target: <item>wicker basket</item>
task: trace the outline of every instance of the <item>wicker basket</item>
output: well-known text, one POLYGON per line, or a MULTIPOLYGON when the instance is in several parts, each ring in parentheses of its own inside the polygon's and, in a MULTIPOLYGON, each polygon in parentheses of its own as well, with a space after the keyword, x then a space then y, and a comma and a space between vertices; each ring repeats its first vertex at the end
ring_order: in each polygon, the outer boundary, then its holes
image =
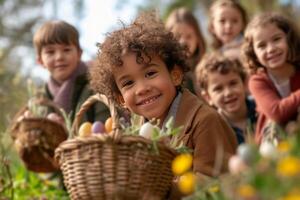
POLYGON ((112 103, 103 95, 98 94, 89 98, 83 105, 77 114, 73 126, 75 135, 78 128, 78 122, 83 114, 91 104, 97 101, 105 103, 110 109, 113 120, 113 131, 108 134, 101 134, 85 138, 75 138, 64 142, 56 149, 55 156, 59 163, 64 177, 64 182, 72 200, 93 200, 126 199, 130 200, 141 199, 164 199, 170 189, 173 178, 171 167, 171 163, 176 155, 175 151, 166 146, 162 143, 158 143, 159 154, 155 154, 151 149, 152 141, 139 136, 122 135, 122 131, 118 129, 119 124, 116 110, 112 103))
MULTIPOLYGON (((58 171, 59 167, 54 158, 54 152, 57 146, 62 142, 67 139, 67 132, 64 126, 54 121, 50 120, 46 118, 36 117, 30 117, 19 120, 17 119, 21 116, 28 110, 27 106, 17 113, 12 123, 10 130, 11 135, 19 155, 23 161, 27 169, 36 172, 51 172, 58 171)), ((49 107, 55 111, 55 113, 60 114, 59 110, 54 103, 46 99, 41 99, 35 102, 37 104, 49 107)))

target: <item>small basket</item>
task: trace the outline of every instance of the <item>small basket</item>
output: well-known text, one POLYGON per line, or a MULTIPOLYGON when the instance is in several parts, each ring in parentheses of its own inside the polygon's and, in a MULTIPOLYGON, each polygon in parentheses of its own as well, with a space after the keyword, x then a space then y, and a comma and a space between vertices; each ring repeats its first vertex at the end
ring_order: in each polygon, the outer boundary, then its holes
MULTIPOLYGON (((27 169, 36 172, 54 172, 59 170, 59 166, 54 159, 54 152, 57 146, 62 142, 67 139, 67 131, 65 127, 57 122, 51 120, 46 118, 38 117, 30 117, 24 118, 20 120, 18 118, 22 116, 29 108, 26 106, 18 112, 14 118, 11 126, 10 131, 11 136, 14 141, 14 144, 20 157, 23 161, 27 169)), ((55 113, 60 114, 60 110, 56 106, 55 104, 50 101, 46 99, 40 99, 35 102, 36 104, 46 106, 54 110, 55 113)))
POLYGON ((151 141, 140 136, 128 135, 123 135, 119 127, 119 123, 116 109, 110 101, 104 95, 96 94, 88 99, 82 106, 75 119, 72 131, 76 134, 81 116, 88 108, 92 104, 97 101, 105 103, 110 109, 111 115, 113 119, 113 131, 108 134, 101 134, 84 138, 76 138, 68 140, 59 145, 55 152, 55 156, 58 161, 64 176, 64 182, 72 200, 101 200, 116 199, 121 200, 148 199, 165 199, 168 192, 172 184, 173 176, 171 169, 171 163, 177 154, 174 150, 166 146, 160 142, 158 144, 159 154, 155 153, 151 150, 151 141))

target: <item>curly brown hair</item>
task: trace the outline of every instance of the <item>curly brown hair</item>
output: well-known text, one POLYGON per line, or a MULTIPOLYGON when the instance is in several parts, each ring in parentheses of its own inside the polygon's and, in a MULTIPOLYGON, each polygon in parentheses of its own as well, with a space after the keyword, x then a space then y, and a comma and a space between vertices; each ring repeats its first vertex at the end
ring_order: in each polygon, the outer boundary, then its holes
POLYGON ((102 93, 113 99, 115 102, 119 103, 118 98, 121 94, 116 84, 113 73, 121 67, 122 67, 123 63, 122 59, 125 54, 130 53, 134 53, 136 56, 136 62, 139 64, 146 64, 151 62, 151 57, 155 55, 159 56, 166 65, 170 72, 176 65, 184 72, 186 72, 190 69, 186 62, 186 54, 187 48, 180 45, 178 41, 171 32, 166 30, 162 21, 158 18, 154 12, 143 12, 136 18, 134 22, 127 26, 123 24, 122 28, 108 34, 105 40, 102 44, 98 44, 98 64, 90 69, 90 82, 92 89, 96 92, 102 93))
POLYGON ((259 62, 257 57, 254 51, 253 44, 253 35, 258 27, 264 27, 268 24, 273 24, 285 33, 287 38, 287 42, 289 49, 287 61, 292 64, 296 67, 300 67, 300 36, 296 27, 289 19, 278 13, 272 12, 265 12, 254 17, 248 25, 245 32, 244 42, 242 48, 242 58, 244 62, 245 67, 246 67, 250 74, 255 74, 260 69, 264 69, 264 66, 259 62))
POLYGON ((223 46, 222 42, 220 41, 214 32, 213 27, 214 14, 216 10, 217 9, 221 7, 231 7, 237 9, 240 13, 242 17, 243 27, 241 32, 243 35, 244 31, 244 30, 248 22, 248 16, 246 11, 240 3, 236 0, 216 0, 211 6, 209 10, 209 15, 208 30, 211 35, 212 35, 213 39, 212 45, 213 49, 218 49, 223 46))
POLYGON ((209 74, 212 73, 217 72, 221 74, 228 74, 229 72, 233 72, 239 75, 242 81, 245 82, 246 80, 246 73, 244 70, 242 63, 236 58, 231 58, 223 56, 222 54, 217 51, 213 52, 205 55, 201 62, 197 65, 196 72, 197 83, 198 83, 202 91, 204 92, 207 90, 208 86, 208 82, 209 74))

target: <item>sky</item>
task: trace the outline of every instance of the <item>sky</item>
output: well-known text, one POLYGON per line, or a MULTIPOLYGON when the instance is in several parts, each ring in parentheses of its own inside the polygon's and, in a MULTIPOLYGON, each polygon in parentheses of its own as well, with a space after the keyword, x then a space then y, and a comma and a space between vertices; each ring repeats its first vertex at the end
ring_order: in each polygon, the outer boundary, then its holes
MULTIPOLYGON (((84 4, 85 9, 83 13, 83 17, 79 20, 74 16, 74 11, 70 5, 74 1, 70 0, 66 0, 62 1, 57 0, 58 4, 58 10, 56 18, 64 20, 73 25, 79 30, 80 34, 80 41, 83 51, 82 60, 86 61, 90 59, 97 54, 97 50, 96 43, 103 41, 106 33, 116 29, 120 27, 119 19, 126 23, 132 22, 137 13, 137 7, 142 4, 142 0, 129 0, 121 6, 117 7, 117 0, 102 1, 100 0, 84 0, 84 4)), ((44 80, 47 80, 49 76, 48 72, 44 69, 36 64, 34 60, 29 60, 28 65, 35 66, 30 70, 31 75, 35 77, 39 77, 44 80)), ((53 8, 52 4, 46 3, 43 9, 46 19, 54 19, 53 8)), ((50 0, 45 2, 51 2, 50 0)))

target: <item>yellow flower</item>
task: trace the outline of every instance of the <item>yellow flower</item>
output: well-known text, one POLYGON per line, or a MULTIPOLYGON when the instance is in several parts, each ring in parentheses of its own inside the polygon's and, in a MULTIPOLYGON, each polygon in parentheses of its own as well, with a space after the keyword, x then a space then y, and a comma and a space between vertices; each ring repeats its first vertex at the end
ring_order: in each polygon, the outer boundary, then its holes
POLYGON ((239 186, 238 190, 238 194, 242 197, 244 198, 248 198, 252 197, 256 194, 255 187, 254 189, 251 185, 245 184, 247 185, 243 185, 239 186))
POLYGON ((300 200, 300 193, 299 189, 292 189, 286 196, 279 200, 300 200))
POLYGON ((220 189, 218 185, 214 185, 208 188, 209 193, 210 192, 213 193, 215 193, 220 191, 220 189))
POLYGON ((180 191, 185 194, 191 194, 195 189, 196 182, 196 178, 194 174, 195 173, 189 172, 188 172, 184 174, 179 178, 178 185, 180 191))
POLYGON ((291 146, 289 142, 287 141, 282 141, 278 144, 277 148, 279 151, 280 152, 284 153, 288 152, 291 148, 291 146))
POLYGON ((298 174, 299 174, 300 170, 300 160, 298 158, 290 156, 286 157, 285 157, 280 160, 279 161, 277 165, 277 171, 279 175, 286 177, 292 177, 298 174))
POLYGON ((174 159, 172 163, 172 170, 175 175, 180 175, 187 171, 191 168, 192 164, 192 159, 193 159, 191 154, 185 153, 186 154, 181 154, 174 159))

